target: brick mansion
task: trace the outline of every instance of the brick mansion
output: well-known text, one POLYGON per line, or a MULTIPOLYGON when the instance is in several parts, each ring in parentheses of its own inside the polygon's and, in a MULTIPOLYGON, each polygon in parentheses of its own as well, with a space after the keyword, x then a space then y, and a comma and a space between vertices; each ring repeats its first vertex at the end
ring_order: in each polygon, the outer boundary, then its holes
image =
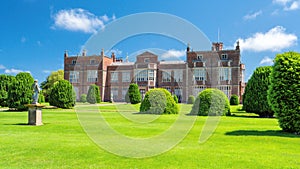
POLYGON ((178 97, 180 102, 186 102, 190 95, 198 96, 198 93, 207 88, 217 88, 224 92, 229 98, 234 94, 238 95, 241 99, 245 87, 244 76, 245 66, 241 62, 240 47, 238 41, 234 50, 223 50, 223 43, 219 42, 217 43, 212 43, 212 49, 207 51, 192 51, 188 45, 186 51, 186 61, 170 61, 158 60, 158 55, 147 51, 136 56, 136 62, 131 62, 118 58, 113 52, 110 57, 105 55, 103 48, 99 55, 95 55, 87 56, 85 51, 79 56, 69 56, 66 51, 64 55, 64 78, 69 81, 73 86, 77 95, 77 100, 79 100, 81 94, 87 94, 90 85, 94 84, 99 85, 102 101, 125 101, 125 97, 130 83, 134 83, 138 84, 140 92, 143 97, 147 91, 153 88, 165 88, 178 97))

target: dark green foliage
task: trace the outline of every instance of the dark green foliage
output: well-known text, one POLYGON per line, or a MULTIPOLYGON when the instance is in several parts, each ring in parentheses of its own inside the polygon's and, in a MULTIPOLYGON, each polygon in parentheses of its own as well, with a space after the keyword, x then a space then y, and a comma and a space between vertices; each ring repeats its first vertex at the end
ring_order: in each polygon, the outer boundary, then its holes
POLYGON ((44 103, 45 102, 45 98, 43 94, 42 95, 42 90, 39 95, 38 102, 39 103, 44 103))
POLYGON ((300 134, 300 105, 299 107, 300 101, 300 54, 295 52, 286 52, 288 53, 278 54, 275 59, 273 70, 271 74, 271 84, 269 88, 268 95, 268 100, 279 121, 280 127, 285 131, 300 134))
POLYGON ((175 95, 173 95, 173 100, 174 98, 175 103, 178 103, 178 97, 175 95))
POLYGON ((239 105, 239 97, 237 95, 233 94, 230 99, 230 105, 239 105))
POLYGON ((64 80, 64 72, 63 70, 60 70, 56 71, 51 72, 51 74, 47 77, 46 81, 44 81, 41 83, 42 93, 45 97, 45 100, 48 101, 48 96, 49 96, 51 92, 51 88, 53 87, 54 83, 55 83, 60 80, 64 80))
POLYGON ((243 109, 249 112, 258 114, 261 117, 273 117, 274 112, 273 112, 271 107, 268 102, 267 97, 267 93, 270 83, 271 85, 270 76, 272 71, 272 67, 270 66, 265 66, 261 67, 257 67, 253 74, 249 80, 245 89, 245 92, 243 96, 243 109))
POLYGON ((141 102, 141 95, 137 84, 133 83, 131 84, 130 85, 128 90, 128 94, 130 101, 131 104, 136 104, 141 102))
POLYGON ((195 100, 195 97, 192 95, 191 94, 188 98, 187 104, 194 104, 195 100))
POLYGON ((100 91, 98 86, 94 84, 90 86, 88 91, 87 98, 87 102, 89 102, 91 104, 99 103, 101 102, 100 91))
POLYGON ((87 95, 86 94, 82 94, 80 97, 80 102, 84 103, 87 102, 87 95))
POLYGON ((53 87, 51 88, 51 92, 49 96, 49 101, 50 105, 55 106, 61 108, 71 108, 75 106, 76 96, 75 91, 74 91, 72 86, 69 81, 65 80, 59 80, 58 82, 54 83, 53 87))
POLYGON ((208 88, 199 93, 193 105, 191 112, 191 114, 196 114, 202 116, 211 116, 230 115, 230 106, 229 101, 227 97, 221 90, 212 88, 208 88))
POLYGON ((156 88, 148 91, 145 95, 145 97, 140 106, 140 112, 144 113, 161 114, 177 114, 179 111, 178 106, 174 100, 174 99, 169 91, 165 89, 160 88, 156 88))
POLYGON ((8 91, 8 107, 11 108, 19 110, 28 110, 28 107, 26 107, 26 104, 30 104, 32 102, 32 98, 33 92, 32 85, 34 82, 34 80, 30 73, 20 72, 22 73, 17 74, 15 78, 11 78, 13 79, 8 91))
POLYGON ((5 107, 9 106, 8 105, 8 92, 9 88, 12 83, 12 82, 15 77, 10 75, 6 75, 2 74, 1 76, 0 74, 0 106, 5 107))

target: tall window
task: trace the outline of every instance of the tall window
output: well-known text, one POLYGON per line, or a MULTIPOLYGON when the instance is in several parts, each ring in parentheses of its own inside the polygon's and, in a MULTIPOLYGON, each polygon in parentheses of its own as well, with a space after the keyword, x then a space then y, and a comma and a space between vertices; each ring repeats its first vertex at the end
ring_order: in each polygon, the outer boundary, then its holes
POLYGON ((196 81, 201 81, 206 80, 206 70, 204 68, 200 68, 198 69, 194 69, 194 77, 196 81))
POLYGON ((205 86, 194 86, 193 91, 194 89, 193 94, 194 96, 198 96, 198 92, 199 93, 205 89, 205 86))
POLYGON ((163 71, 162 74, 162 82, 171 82, 171 72, 169 71, 163 71))
POLYGON ((179 101, 181 101, 182 95, 182 88, 177 87, 174 89, 174 93, 177 97, 179 101))
POLYGON ((147 70, 135 70, 135 80, 138 81, 147 81, 148 76, 147 75, 147 70))
POLYGON ((90 82, 97 82, 98 80, 98 71, 96 70, 88 70, 87 73, 87 81, 90 82))
POLYGON ((77 71, 70 71, 69 78, 70 83, 78 83, 79 79, 79 72, 77 71))
POLYGON ((148 80, 154 80, 154 70, 148 70, 148 80))
POLYGON ((174 81, 177 82, 182 82, 183 80, 183 72, 180 68, 180 70, 174 70, 174 81))
POLYGON ((122 72, 122 82, 130 82, 131 80, 130 76, 130 72, 122 72))
POLYGON ((111 82, 117 82, 118 80, 118 72, 111 72, 111 82))
POLYGON ((219 89, 226 94, 228 98, 230 98, 231 90, 231 86, 227 85, 221 85, 223 86, 218 86, 218 90, 219 89))
POLYGON ((125 99, 125 97, 128 90, 128 86, 126 87, 122 87, 122 99, 126 100, 125 99))
POLYGON ((223 67, 221 68, 219 68, 219 79, 220 81, 231 80, 231 68, 223 67))
POLYGON ((111 97, 114 101, 115 100, 118 98, 118 87, 111 87, 111 97))

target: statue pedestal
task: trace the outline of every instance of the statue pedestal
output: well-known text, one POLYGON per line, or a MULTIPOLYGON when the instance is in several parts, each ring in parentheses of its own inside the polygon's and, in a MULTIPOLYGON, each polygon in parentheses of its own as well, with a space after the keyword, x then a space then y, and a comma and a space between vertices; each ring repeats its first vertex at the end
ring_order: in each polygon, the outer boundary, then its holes
POLYGON ((25 105, 29 108, 28 113, 28 125, 33 125, 38 126, 43 125, 42 120, 42 109, 44 106, 45 105, 35 104, 27 104, 29 105, 25 105))

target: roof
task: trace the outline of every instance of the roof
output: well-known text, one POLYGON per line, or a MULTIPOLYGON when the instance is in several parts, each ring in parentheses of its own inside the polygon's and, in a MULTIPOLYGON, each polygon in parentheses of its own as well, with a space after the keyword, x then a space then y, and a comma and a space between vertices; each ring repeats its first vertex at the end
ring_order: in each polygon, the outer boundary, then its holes
POLYGON ((183 61, 160 61, 160 64, 184 64, 187 62, 183 61))
POLYGON ((134 65, 134 62, 114 62, 110 64, 112 65, 110 66, 123 66, 130 65, 134 65))

